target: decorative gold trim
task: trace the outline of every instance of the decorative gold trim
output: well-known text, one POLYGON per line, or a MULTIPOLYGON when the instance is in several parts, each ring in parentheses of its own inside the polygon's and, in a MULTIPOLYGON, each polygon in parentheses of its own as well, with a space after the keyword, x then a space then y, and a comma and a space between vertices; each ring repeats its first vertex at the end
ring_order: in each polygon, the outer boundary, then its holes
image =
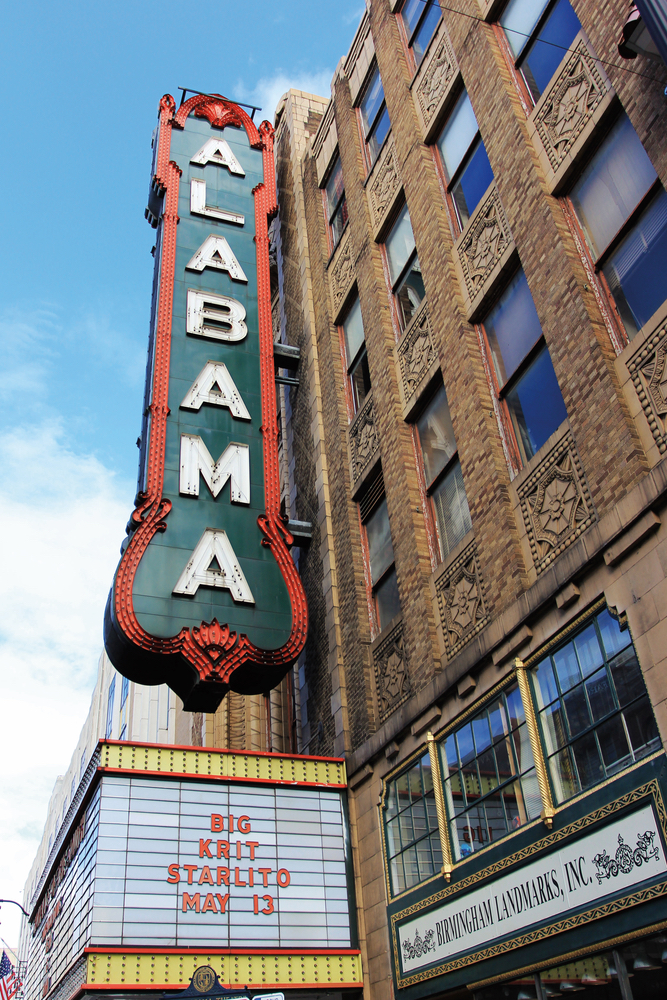
POLYGON ((537 660, 541 659, 555 646, 560 644, 588 618, 592 616, 608 605, 604 594, 579 615, 555 636, 549 640, 535 652, 533 653, 525 660, 524 665, 527 668, 531 667, 537 660))
POLYGON ((516 656, 515 664, 517 679, 524 710, 535 767, 536 775, 543 807, 541 815, 548 829, 552 828, 555 811, 551 791, 546 762, 544 757, 535 710, 525 666, 522 660, 516 656))
POLYGON ((448 825, 445 806, 438 748, 433 734, 429 731, 427 735, 427 743, 431 764, 431 768, 435 799, 436 809, 443 861, 441 872, 447 882, 451 880, 452 864, 452 857, 448 825))
POLYGON ((664 840, 667 840, 667 812, 660 787, 655 778, 648 782, 534 843, 480 871, 457 882, 391 916, 391 933, 397 985, 402 988, 500 954, 602 917, 621 909, 647 901, 667 891, 667 881, 602 905, 575 916, 569 916, 554 924, 549 924, 504 942, 499 942, 481 951, 465 955, 405 978, 400 976, 397 926, 399 922, 473 886, 536 854, 549 848, 588 827, 606 819, 643 798, 652 796, 664 840))
POLYGON ((519 978, 524 975, 568 963, 579 958, 585 957, 647 935, 658 932, 667 928, 667 920, 614 937, 595 945, 584 947, 549 960, 516 969, 508 973, 471 984, 466 984, 469 990, 478 990, 511 979, 519 978))

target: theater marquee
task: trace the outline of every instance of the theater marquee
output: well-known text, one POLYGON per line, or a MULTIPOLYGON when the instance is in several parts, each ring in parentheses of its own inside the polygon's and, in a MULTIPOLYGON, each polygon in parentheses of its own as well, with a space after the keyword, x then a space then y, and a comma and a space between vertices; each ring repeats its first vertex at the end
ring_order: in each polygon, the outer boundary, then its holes
POLYGON ((67 969, 77 969, 80 990, 182 988, 201 964, 211 965, 222 982, 265 992, 302 987, 357 988, 362 980, 354 925, 353 884, 345 805, 345 767, 339 759, 294 757, 106 741, 99 746, 30 902, 29 976, 25 1000, 37 1000, 54 989, 67 969))
POLYGON ((228 688, 247 694, 265 692, 278 683, 305 646, 307 611, 303 589, 288 549, 292 542, 280 510, 275 380, 270 296, 268 224, 276 209, 272 126, 264 121, 258 128, 241 108, 221 97, 197 95, 177 108, 168 94, 161 101, 147 216, 156 228, 153 304, 137 501, 105 614, 105 646, 119 672, 139 683, 168 683, 189 710, 214 711, 228 688))

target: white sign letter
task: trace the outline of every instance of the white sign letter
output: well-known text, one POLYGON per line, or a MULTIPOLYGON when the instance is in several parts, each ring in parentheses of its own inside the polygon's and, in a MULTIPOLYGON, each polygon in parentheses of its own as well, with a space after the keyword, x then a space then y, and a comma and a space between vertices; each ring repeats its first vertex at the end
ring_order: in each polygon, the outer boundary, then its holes
POLYGON ((232 151, 228 143, 223 139, 211 138, 206 142, 192 158, 190 162, 202 165, 211 162, 227 167, 231 173, 241 176, 245 176, 245 173, 238 160, 232 151))
POLYGON ((244 215, 226 211, 218 208, 212 207, 206 205, 206 181, 202 179, 191 178, 191 186, 190 209, 192 214, 202 215, 222 221, 240 225, 244 225, 244 215))
POLYGON ((233 416, 245 420, 251 420, 249 412, 246 407, 225 364, 220 362, 208 361, 193 383, 181 404, 181 408, 199 411, 203 403, 207 403, 217 406, 229 408, 233 416))
POLYGON ((186 270, 202 271, 208 267, 228 272, 233 280, 242 281, 247 283, 248 279, 225 238, 210 234, 186 266, 186 270))
POLYGON ((246 310, 240 302, 230 297, 188 288, 187 293, 187 307, 186 330, 188 334, 231 342, 242 341, 247 335, 247 326, 245 322, 246 310))
POLYGON ((195 596, 200 585, 228 589, 235 601, 251 604, 256 603, 225 531, 207 528, 201 537, 172 593, 195 596))
POLYGON ((215 499, 230 479, 230 498, 232 502, 250 504, 250 491, 249 446, 230 442, 216 463, 213 459, 201 437, 194 435, 181 434, 179 490, 181 494, 199 496, 199 480, 200 472, 215 499))

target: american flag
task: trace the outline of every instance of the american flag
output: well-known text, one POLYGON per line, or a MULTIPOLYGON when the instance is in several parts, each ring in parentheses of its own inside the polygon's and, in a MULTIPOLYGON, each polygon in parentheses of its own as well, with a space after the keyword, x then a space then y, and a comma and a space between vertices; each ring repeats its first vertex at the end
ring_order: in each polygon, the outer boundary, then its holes
POLYGON ((10 1000, 21 987, 21 983, 15 973, 14 968, 7 954, 3 950, 0 962, 0 1000, 10 1000))

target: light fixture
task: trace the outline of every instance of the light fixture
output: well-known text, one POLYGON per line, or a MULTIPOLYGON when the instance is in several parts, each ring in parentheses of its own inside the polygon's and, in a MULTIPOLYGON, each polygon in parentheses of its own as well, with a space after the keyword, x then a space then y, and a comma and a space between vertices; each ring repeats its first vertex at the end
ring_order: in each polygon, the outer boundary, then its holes
POLYGON ((586 988, 572 981, 565 981, 561 981, 560 986, 560 991, 570 993, 570 992, 581 991, 586 988))
POLYGON ((558 988, 558 984, 554 982, 548 982, 542 981, 542 985, 543 991, 546 997, 556 997, 561 995, 558 988))
POLYGON ((592 973, 587 973, 582 977, 581 982, 582 986, 588 987, 589 986, 602 985, 606 985, 608 981, 606 978, 601 978, 596 976, 592 973))
POLYGON ((637 945, 635 951, 635 955, 632 967, 634 971, 647 971, 660 969, 662 967, 654 960, 649 958, 644 945, 637 945))
POLYGON ((537 1000, 537 995, 534 988, 529 986, 523 986, 518 993, 517 1000, 537 1000))

